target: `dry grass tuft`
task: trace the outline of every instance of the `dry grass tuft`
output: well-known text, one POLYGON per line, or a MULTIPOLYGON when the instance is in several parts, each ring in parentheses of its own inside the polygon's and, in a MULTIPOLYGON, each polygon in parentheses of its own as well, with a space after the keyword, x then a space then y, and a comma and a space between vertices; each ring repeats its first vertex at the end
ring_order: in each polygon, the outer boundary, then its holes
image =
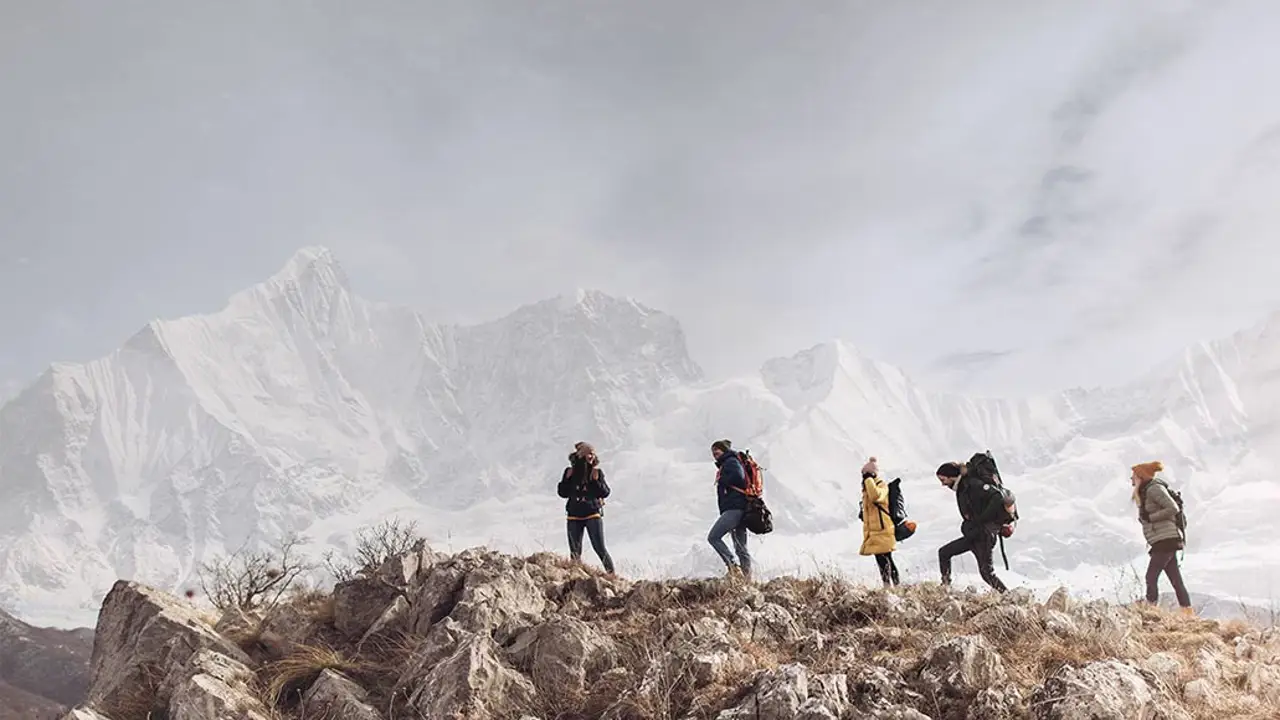
POLYGON ((297 645, 288 656, 265 666, 259 675, 265 681, 266 703, 271 707, 291 706, 299 700, 301 695, 318 677, 325 670, 331 670, 347 675, 363 675, 370 669, 367 663, 347 659, 342 653, 327 647, 297 645))

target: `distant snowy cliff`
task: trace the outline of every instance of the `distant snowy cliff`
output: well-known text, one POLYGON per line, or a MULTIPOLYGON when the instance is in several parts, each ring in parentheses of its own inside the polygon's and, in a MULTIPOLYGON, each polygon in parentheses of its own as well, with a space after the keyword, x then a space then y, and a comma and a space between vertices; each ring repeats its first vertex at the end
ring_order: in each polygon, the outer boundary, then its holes
POLYGON ((409 310, 372 303, 353 294, 338 262, 323 248, 307 248, 268 281, 237 294, 217 313, 151 323, 110 356, 82 365, 56 365, 0 409, 0 469, 7 500, 0 508, 0 605, 40 624, 89 625, 103 596, 119 576, 177 590, 195 584, 193 574, 203 557, 290 531, 305 532, 316 545, 345 547, 355 526, 393 514, 415 519, 435 543, 486 543, 505 550, 561 549, 564 523, 553 482, 573 441, 590 438, 600 450, 615 492, 607 508, 608 537, 623 573, 716 571, 703 537, 714 513, 708 445, 721 436, 752 449, 768 469, 765 488, 780 529, 759 544, 762 567, 787 573, 810 561, 862 568, 856 553, 856 468, 872 452, 905 483, 908 504, 922 528, 901 550, 910 577, 933 578, 933 549, 956 532, 955 500, 931 476, 938 463, 990 447, 1018 492, 1024 520, 1009 547, 1013 580, 1044 585, 1057 578, 1108 592, 1143 550, 1128 498, 1127 467, 1140 460, 1161 457, 1187 495, 1192 526, 1186 572, 1194 589, 1266 598, 1268 577, 1280 577, 1272 520, 1280 510, 1277 429, 1280 353, 1275 320, 1227 339, 1201 345, 1130 386, 1011 401, 930 393, 899 371, 839 341, 766 362, 758 376, 706 383, 676 319, 632 301, 586 291, 524 307, 497 321, 468 327, 433 325, 409 310))

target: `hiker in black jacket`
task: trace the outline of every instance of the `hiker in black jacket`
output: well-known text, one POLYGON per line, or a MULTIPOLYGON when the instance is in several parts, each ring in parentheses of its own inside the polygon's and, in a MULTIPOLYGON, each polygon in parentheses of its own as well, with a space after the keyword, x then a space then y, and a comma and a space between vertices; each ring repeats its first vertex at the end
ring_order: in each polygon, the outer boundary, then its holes
POLYGON ((576 562, 581 562, 583 532, 587 533, 594 551, 600 559, 605 570, 610 574, 614 574, 614 566, 604 542, 603 513, 604 499, 611 495, 603 471, 598 468, 598 458, 593 447, 584 441, 575 444, 575 452, 569 455, 570 466, 566 468, 558 487, 558 495, 566 500, 567 530, 571 559, 576 562))
POLYGON ((751 575, 751 558, 747 546, 747 530, 744 520, 747 508, 747 481, 746 472, 738 453, 732 449, 730 440, 718 440, 710 447, 717 468, 716 483, 719 516, 708 533, 708 541, 725 564, 730 576, 739 575, 749 579, 751 575), (724 534, 731 534, 736 558, 723 541, 724 534))
POLYGON ((962 537, 941 547, 938 552, 941 580, 944 585, 951 585, 951 559, 966 552, 972 552, 977 562, 981 578, 997 592, 1004 593, 1008 589, 995 574, 993 561, 1003 511, 1003 496, 996 488, 969 474, 967 463, 946 462, 939 467, 936 474, 941 484, 955 491, 957 503, 962 519, 961 529, 962 537))

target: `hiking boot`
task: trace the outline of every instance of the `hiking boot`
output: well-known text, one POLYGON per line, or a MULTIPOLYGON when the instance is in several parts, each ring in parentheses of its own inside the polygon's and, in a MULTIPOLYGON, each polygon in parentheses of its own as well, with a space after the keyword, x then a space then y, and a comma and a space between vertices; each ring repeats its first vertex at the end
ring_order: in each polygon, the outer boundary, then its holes
POLYGON ((1190 618, 1194 618, 1196 615, 1193 607, 1180 607, 1180 613, 1184 616, 1190 618))

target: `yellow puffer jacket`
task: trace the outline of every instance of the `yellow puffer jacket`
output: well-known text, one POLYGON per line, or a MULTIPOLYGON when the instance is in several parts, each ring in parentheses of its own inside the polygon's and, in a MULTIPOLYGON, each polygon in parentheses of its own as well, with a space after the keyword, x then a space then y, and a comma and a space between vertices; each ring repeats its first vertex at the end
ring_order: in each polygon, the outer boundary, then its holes
POLYGON ((888 488, 884 480, 878 477, 864 478, 862 492, 863 542, 859 553, 865 556, 893 552, 896 547, 895 528, 888 511, 888 488))

